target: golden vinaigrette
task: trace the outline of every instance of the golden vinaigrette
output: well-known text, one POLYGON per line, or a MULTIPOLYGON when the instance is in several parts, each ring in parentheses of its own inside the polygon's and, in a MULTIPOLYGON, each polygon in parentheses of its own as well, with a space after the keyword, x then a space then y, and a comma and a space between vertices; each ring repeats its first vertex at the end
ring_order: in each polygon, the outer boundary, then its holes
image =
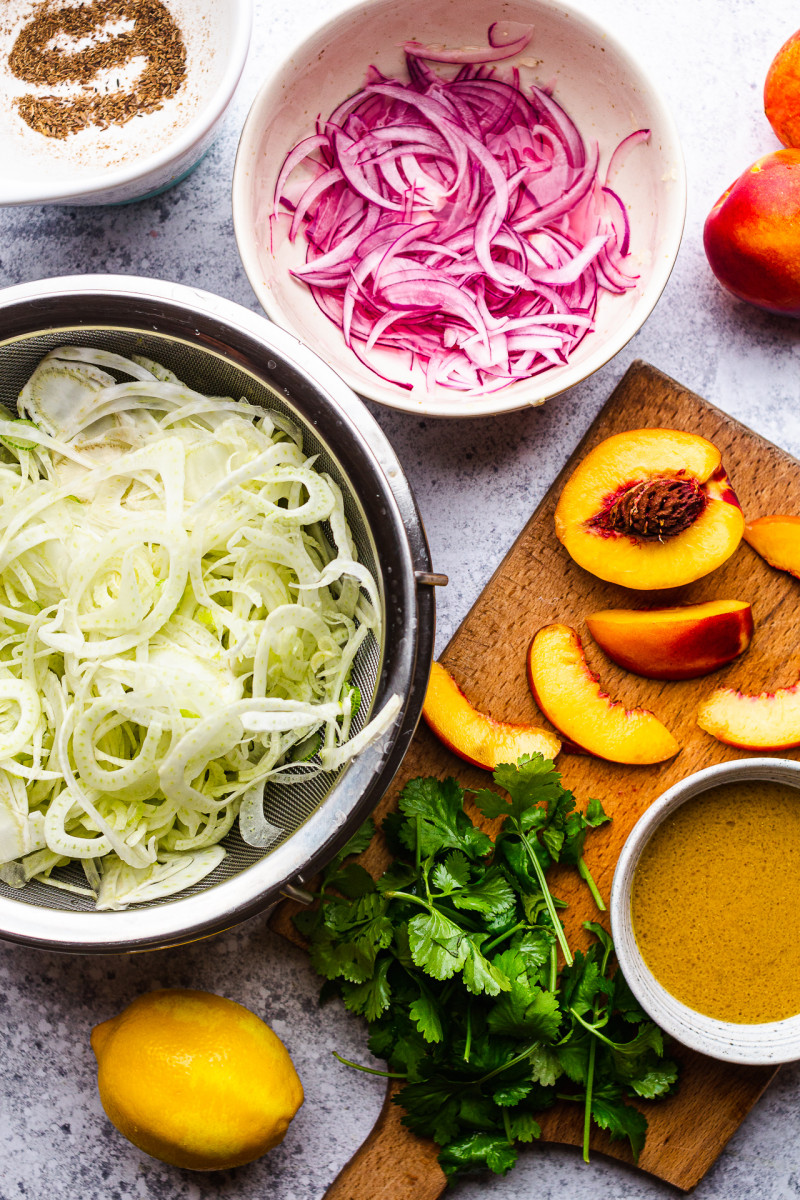
POLYGON ((648 967, 663 986, 680 1001, 700 1013, 730 1022, 753 1024, 782 1019, 800 1013, 800 792, 785 785, 761 781, 719 786, 685 803, 661 824, 643 851, 633 879, 630 910, 637 943, 648 967))

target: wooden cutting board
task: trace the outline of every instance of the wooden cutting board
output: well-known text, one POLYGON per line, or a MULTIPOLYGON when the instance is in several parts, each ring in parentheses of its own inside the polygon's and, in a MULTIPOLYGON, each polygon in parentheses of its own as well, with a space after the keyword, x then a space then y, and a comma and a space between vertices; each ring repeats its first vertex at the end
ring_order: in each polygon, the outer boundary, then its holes
MULTIPOLYGON (((702 767, 748 755, 722 745, 696 727, 695 715, 700 700, 721 682, 753 693, 794 682, 799 676, 798 602, 800 582, 771 568, 744 543, 722 568, 689 586, 660 593, 634 592, 599 580, 574 564, 555 537, 553 513, 564 482, 589 449, 609 435, 637 427, 667 427, 701 434, 717 446, 748 518, 779 512, 800 513, 800 462, 645 363, 632 365, 495 573, 441 657, 474 706, 501 721, 546 723, 534 704, 526 681, 525 656, 530 638, 541 625, 557 621, 574 626, 582 637, 588 660, 613 698, 652 709, 677 737, 683 749, 671 763, 635 768, 564 753, 557 760, 566 785, 575 792, 580 808, 591 795, 600 797, 613 822, 587 838, 586 859, 603 896, 608 898, 615 864, 624 840, 641 813, 671 784, 702 767), (746 655, 713 676, 682 682, 652 681, 631 675, 607 660, 586 631, 584 616, 601 608, 702 602, 717 598, 742 599, 751 602, 757 631, 746 655)), ((649 1122, 648 1140, 639 1162, 640 1168, 687 1191, 703 1176, 774 1075, 774 1067, 751 1068, 722 1064, 679 1046, 673 1048, 682 1068, 679 1092, 665 1101, 642 1105, 649 1122)), ((435 1200, 446 1188, 434 1145, 409 1133, 400 1123, 401 1110, 387 1101, 371 1135, 327 1191, 326 1200, 435 1200)), ((455 757, 421 723, 396 779, 375 812, 377 821, 392 808, 406 780, 420 775, 455 776, 467 787, 485 786, 487 774, 455 757)), ((571 904, 563 916, 571 945, 585 945, 582 921, 602 919, 575 874, 551 873, 553 892, 571 904)), ((542 1140, 579 1146, 582 1141, 582 1109, 564 1104, 542 1115, 542 1140)), ((594 1150, 631 1163, 626 1147, 598 1132, 592 1138, 594 1150)), ((378 837, 361 860, 377 875, 389 860, 378 837)), ((287 902, 276 912, 272 926, 298 941, 290 919, 297 907, 287 902)), ((499 1181, 490 1190, 500 1198, 504 1187, 499 1181)))

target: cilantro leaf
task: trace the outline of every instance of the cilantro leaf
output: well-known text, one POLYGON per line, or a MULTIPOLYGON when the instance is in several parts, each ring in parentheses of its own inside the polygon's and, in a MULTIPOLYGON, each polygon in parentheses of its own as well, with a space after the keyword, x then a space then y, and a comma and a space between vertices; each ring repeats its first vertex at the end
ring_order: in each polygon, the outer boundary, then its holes
POLYGON ((622 1078, 629 1079, 636 1077, 641 1072, 642 1060, 648 1051, 654 1051, 657 1056, 663 1055, 663 1033, 654 1023, 648 1021, 640 1026, 634 1038, 625 1043, 611 1042, 611 1053, 616 1070, 622 1078))
POLYGON ((614 1139, 628 1138, 635 1162, 637 1161, 644 1145, 647 1127, 647 1120, 641 1112, 612 1095, 596 1093, 592 1099, 591 1114, 594 1121, 614 1139))
POLYGON ((551 950, 555 940, 553 934, 548 930, 539 928, 526 931, 515 947, 516 951, 522 958, 529 976, 539 968, 549 963, 551 950))
POLYGON ((541 1136, 541 1128, 530 1113, 522 1111, 517 1111, 509 1115, 508 1124, 508 1132, 511 1137, 523 1143, 529 1143, 541 1136))
POLYGON ((551 826, 542 830, 542 840, 550 855, 555 862, 558 862, 564 842, 565 834, 563 830, 556 829, 551 826))
POLYGON ((496 996, 502 991, 508 991, 511 986, 509 979, 499 967, 488 960, 481 952, 481 945, 488 935, 478 935, 472 934, 467 937, 468 954, 463 967, 463 978, 466 988, 474 994, 486 993, 487 995, 496 996))
MULTIPOLYGON (((516 764, 500 764, 493 773, 494 782, 508 793, 509 799, 504 810, 494 811, 493 816, 504 815, 522 823, 523 814, 542 804, 558 803, 564 793, 560 783, 561 777, 551 760, 544 759, 541 754, 531 756, 522 756, 516 764)), ((486 811, 479 805, 477 795, 475 801, 481 811, 486 811)))
POLYGON ((318 940, 311 945, 310 955, 312 965, 317 972, 329 979, 341 978, 350 982, 364 982, 369 979, 373 972, 376 954, 375 946, 367 942, 347 942, 337 945, 328 940, 318 940))
POLYGON ((494 1127, 497 1123, 497 1117, 491 1097, 479 1093, 471 1089, 466 1090, 462 1088, 459 1109, 459 1118, 462 1124, 478 1130, 494 1127))
POLYGON ((533 1083, 531 1080, 521 1082, 508 1085, 494 1092, 492 1098, 495 1104, 502 1107, 513 1107, 517 1105, 528 1096, 532 1089, 533 1083))
POLYGON ((585 1084, 588 1077, 588 1070, 590 1035, 586 1033, 578 1036, 572 1035, 569 1040, 555 1047, 555 1053, 564 1072, 571 1081, 577 1084, 585 1084))
POLYGON ((646 1099, 651 1099, 668 1094, 677 1082, 678 1074, 677 1066, 671 1061, 662 1061, 656 1066, 650 1067, 644 1074, 635 1079, 629 1081, 630 1088, 639 1096, 646 1099))
POLYGON ((543 1041, 533 1047, 528 1056, 528 1060, 531 1065, 531 1077, 533 1082, 537 1082, 545 1087, 551 1087, 563 1073, 563 1067, 555 1050, 543 1041))
POLYGON ((439 1162, 444 1172, 448 1176, 460 1171, 485 1167, 497 1174, 504 1175, 516 1163, 517 1151, 504 1134, 475 1133, 451 1142, 443 1148, 439 1156, 439 1162))
POLYGON ((636 1024, 646 1021, 647 1017, 632 993, 621 971, 618 969, 613 978, 614 987, 611 1004, 611 1008, 620 1014, 625 1021, 636 1024))
POLYGON ((420 1079, 420 1067, 426 1060, 428 1052, 422 1037, 409 1035, 400 1038, 396 1041, 390 1058, 390 1065, 393 1070, 401 1071, 405 1069, 409 1082, 415 1082, 420 1079))
POLYGON ((592 952, 587 955, 577 951, 572 967, 564 967, 561 976, 561 994, 564 1007, 573 1010, 582 1016, 588 1012, 599 994, 608 995, 614 990, 610 981, 602 975, 601 969, 592 952))
POLYGON ((376 882, 376 887, 379 892, 402 891, 415 881, 417 877, 417 870, 411 865, 395 860, 376 882))
POLYGON ((604 951, 610 954, 613 950, 613 942, 610 934, 606 931, 604 927, 595 922, 589 921, 583 923, 584 928, 595 935, 603 948, 604 951))
POLYGON ((416 851, 418 839, 421 856, 425 859, 445 849, 462 850, 467 857, 474 860, 485 857, 492 849, 491 838, 475 827, 463 809, 464 792, 452 777, 442 781, 432 778, 419 778, 407 782, 398 802, 400 810, 408 820, 400 832, 400 838, 410 851, 416 851))
POLYGON ((600 800, 595 798, 590 798, 587 804, 583 817, 586 824, 591 828, 595 828, 611 820, 607 815, 600 800))
POLYGON ((349 898, 358 898, 375 891, 375 882, 371 874, 361 865, 354 861, 345 865, 326 879, 326 885, 334 888, 349 898))
POLYGON ((409 922, 408 929, 409 946, 414 964, 436 979, 447 980, 463 967, 469 952, 469 943, 462 929, 437 910, 429 913, 416 916, 409 922))
POLYGON ((564 830, 565 838, 561 856, 561 860, 576 866, 582 855, 587 834, 589 829, 597 827, 611 820, 605 813, 599 800, 590 800, 584 813, 572 812, 565 822, 564 830))
POLYGON ((393 1103, 400 1104, 405 1110, 400 1122, 420 1135, 431 1137, 442 1146, 453 1140, 458 1130, 460 1101, 458 1097, 460 1084, 444 1078, 437 1073, 429 1078, 409 1084, 397 1095, 393 1096, 393 1103))
POLYGON ((480 882, 474 883, 461 893, 453 894, 452 901, 457 908, 464 910, 471 910, 494 915, 505 911, 514 906, 515 900, 514 893, 506 879, 498 868, 490 867, 480 882))
POLYGON ((345 1005, 351 1011, 365 1015, 368 1021, 374 1021, 390 1006, 391 988, 387 979, 388 972, 392 959, 383 958, 371 979, 356 984, 345 982, 340 986, 345 1005))
POLYGON ((369 845, 375 833, 375 825, 372 818, 368 818, 333 859, 328 869, 330 871, 336 870, 349 856, 362 853, 369 845))
POLYGON ((511 990, 496 1003, 488 1016, 488 1024, 491 1031, 498 1034, 520 1038, 551 1041, 556 1038, 562 1019, 557 995, 544 990, 537 985, 525 987, 519 977, 511 983, 511 990))
POLYGON ((431 879, 434 885, 444 894, 449 894, 458 889, 462 889, 467 885, 470 875, 470 869, 468 861, 461 851, 454 851, 447 855, 443 862, 436 865, 431 873, 431 879))
POLYGON ((424 993, 409 1006, 409 1016, 416 1026, 418 1031, 428 1043, 440 1043, 443 1036, 442 1020, 438 1007, 432 997, 424 993))

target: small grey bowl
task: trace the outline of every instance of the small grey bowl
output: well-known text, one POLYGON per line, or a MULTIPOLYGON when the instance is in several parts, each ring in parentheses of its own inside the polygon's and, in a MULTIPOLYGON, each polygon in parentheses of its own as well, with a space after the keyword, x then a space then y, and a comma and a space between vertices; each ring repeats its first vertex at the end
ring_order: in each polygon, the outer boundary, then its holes
POLYGON ((800 762, 774 758, 754 758, 709 767, 687 777, 661 795, 635 825, 624 845, 614 874, 610 904, 611 926, 619 965, 634 995, 644 1010, 670 1035, 692 1049, 720 1060, 750 1065, 778 1064, 800 1059, 800 1014, 777 1021, 753 1024, 727 1022, 698 1013, 678 1000, 659 983, 645 963, 634 936, 631 914, 631 891, 634 874, 644 847, 664 820, 683 803, 716 786, 753 780, 776 782, 800 789, 800 762))

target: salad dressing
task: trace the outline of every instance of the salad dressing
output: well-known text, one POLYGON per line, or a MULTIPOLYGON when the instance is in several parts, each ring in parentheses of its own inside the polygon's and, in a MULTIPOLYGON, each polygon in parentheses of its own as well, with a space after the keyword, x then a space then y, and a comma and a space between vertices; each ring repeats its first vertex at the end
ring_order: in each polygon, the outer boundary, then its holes
POLYGON ((745 1024, 769 1022, 800 1013, 800 792, 785 785, 760 780, 719 786, 683 804, 660 825, 642 853, 633 880, 630 911, 637 943, 650 971, 673 996, 696 1011, 718 1019, 745 1024))

